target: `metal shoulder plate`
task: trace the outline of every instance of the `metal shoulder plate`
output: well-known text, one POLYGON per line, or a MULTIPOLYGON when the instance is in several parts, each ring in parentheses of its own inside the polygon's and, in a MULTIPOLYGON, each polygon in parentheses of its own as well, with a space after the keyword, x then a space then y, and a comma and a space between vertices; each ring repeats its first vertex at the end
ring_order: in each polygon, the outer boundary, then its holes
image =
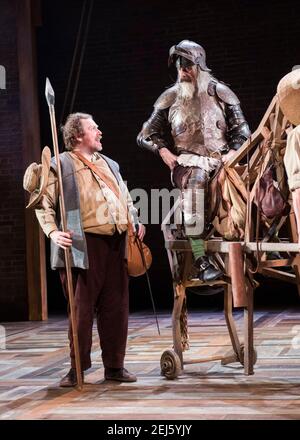
POLYGON ((226 104, 231 105, 238 105, 240 102, 238 98, 234 92, 226 85, 224 83, 218 82, 217 81, 216 88, 216 93, 219 98, 226 104))
POLYGON ((175 102, 177 95, 177 85, 174 85, 163 92, 160 96, 156 101, 154 105, 155 108, 158 109, 163 110, 168 108, 175 102))

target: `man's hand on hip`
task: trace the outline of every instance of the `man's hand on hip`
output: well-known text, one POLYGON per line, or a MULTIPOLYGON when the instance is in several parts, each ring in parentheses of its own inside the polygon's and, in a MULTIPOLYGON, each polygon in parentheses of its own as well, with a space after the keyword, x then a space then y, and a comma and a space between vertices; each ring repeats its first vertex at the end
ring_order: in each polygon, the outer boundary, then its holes
POLYGON ((72 244, 72 237, 73 233, 72 231, 66 232, 64 232, 57 230, 53 231, 52 231, 49 236, 54 243, 63 249, 65 249, 69 248, 72 244))
POLYGON ((177 156, 172 153, 165 147, 162 148, 158 150, 161 157, 165 164, 169 167, 171 171, 173 170, 177 162, 177 156))
POLYGON ((222 155, 222 159, 221 157, 223 163, 225 163, 231 159, 236 153, 236 150, 232 150, 232 149, 226 154, 222 155))

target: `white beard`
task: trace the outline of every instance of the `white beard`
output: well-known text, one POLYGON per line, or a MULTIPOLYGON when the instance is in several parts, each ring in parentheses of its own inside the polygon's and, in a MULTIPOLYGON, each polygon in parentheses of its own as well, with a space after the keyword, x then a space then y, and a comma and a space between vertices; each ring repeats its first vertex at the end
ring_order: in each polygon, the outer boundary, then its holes
POLYGON ((191 110, 193 107, 193 102, 194 98, 197 102, 197 96, 203 93, 207 93, 208 85, 212 77, 208 72, 204 72, 199 69, 196 84, 186 81, 178 82, 177 89, 177 97, 172 110, 169 115, 169 121, 176 126, 186 123, 189 119, 189 123, 198 121, 199 115, 191 110))
POLYGON ((194 97, 196 92, 196 86, 191 82, 184 81, 178 83, 177 95, 174 107, 169 116, 170 120, 172 120, 174 125, 179 125, 185 123, 186 119, 190 118, 192 103, 194 97))
POLYGON ((202 72, 199 68, 197 78, 196 85, 191 82, 185 81, 178 83, 178 90, 177 99, 185 104, 190 101, 191 101, 194 96, 203 92, 207 92, 208 83, 209 83, 212 77, 210 73, 203 71, 202 72))
POLYGON ((196 89, 194 84, 191 82, 183 81, 185 82, 180 82, 178 86, 178 90, 177 99, 185 104, 193 98, 196 89))

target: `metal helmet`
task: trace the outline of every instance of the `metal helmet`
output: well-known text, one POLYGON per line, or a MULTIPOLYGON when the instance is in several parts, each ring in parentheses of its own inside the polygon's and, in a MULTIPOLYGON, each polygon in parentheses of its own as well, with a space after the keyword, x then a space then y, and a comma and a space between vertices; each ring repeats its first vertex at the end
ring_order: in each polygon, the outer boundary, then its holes
POLYGON ((188 40, 182 40, 180 43, 171 47, 169 53, 169 60, 168 62, 169 66, 176 61, 178 57, 182 57, 186 59, 199 66, 201 70, 209 72, 212 71, 206 65, 206 55, 205 51, 202 46, 192 41, 188 40))

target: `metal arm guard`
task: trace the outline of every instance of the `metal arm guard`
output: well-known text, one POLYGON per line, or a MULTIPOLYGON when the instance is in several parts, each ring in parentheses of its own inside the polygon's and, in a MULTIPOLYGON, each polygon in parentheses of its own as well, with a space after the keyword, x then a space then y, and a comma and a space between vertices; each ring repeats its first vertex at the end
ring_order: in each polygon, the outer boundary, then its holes
POLYGON ((246 140, 250 137, 251 133, 240 106, 239 103, 235 105, 226 105, 225 108, 226 118, 228 126, 227 136, 228 138, 228 143, 229 149, 238 150, 246 140))
POLYGON ((141 131, 137 137, 137 143, 140 147, 148 150, 154 153, 158 153, 158 150, 164 147, 170 148, 172 144, 170 137, 170 129, 168 119, 168 109, 163 109, 155 108, 152 114, 149 119, 145 122, 141 131))

